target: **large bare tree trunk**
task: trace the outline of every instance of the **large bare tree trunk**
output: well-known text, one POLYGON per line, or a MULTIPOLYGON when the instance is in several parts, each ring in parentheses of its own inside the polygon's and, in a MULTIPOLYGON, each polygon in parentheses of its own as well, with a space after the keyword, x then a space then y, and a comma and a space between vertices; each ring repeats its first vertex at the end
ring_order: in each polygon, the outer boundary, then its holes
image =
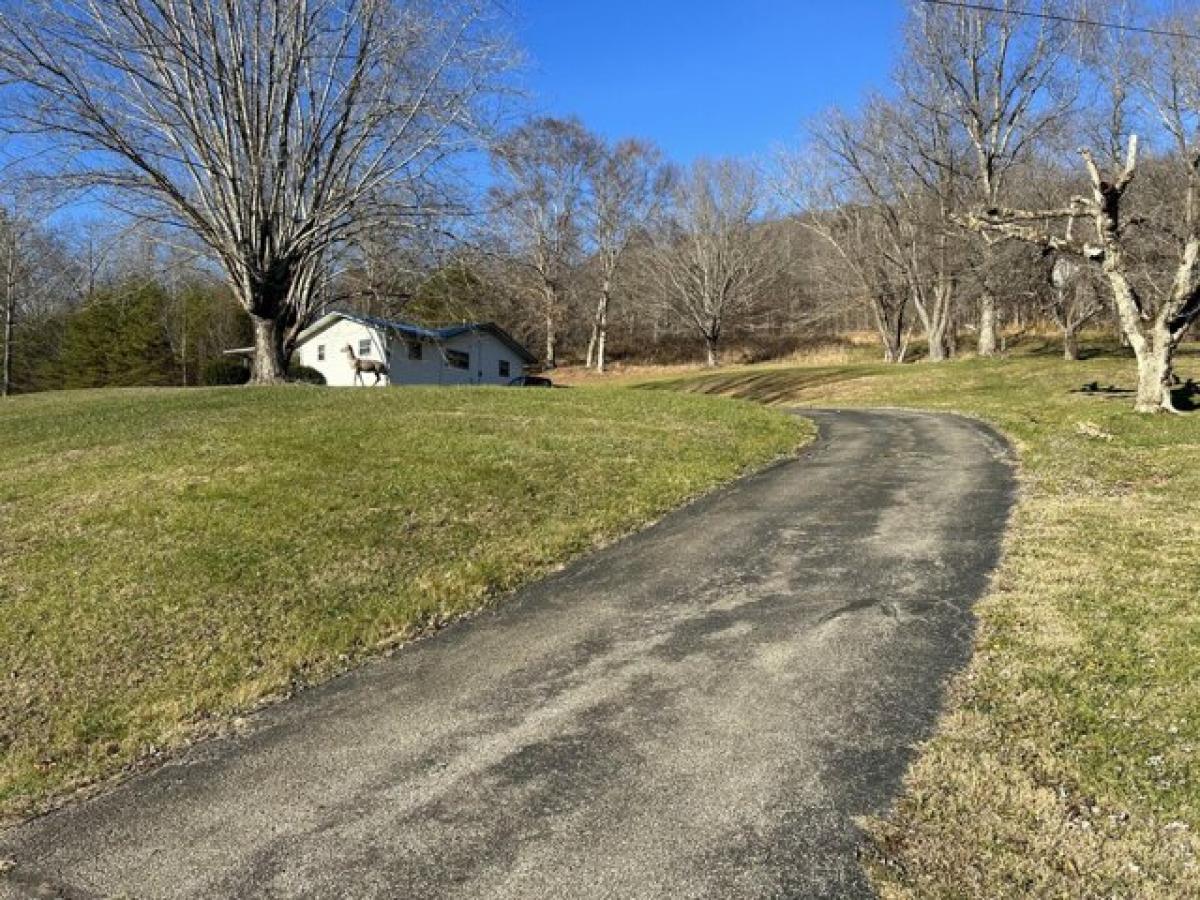
POLYGON ((1171 390, 1174 379, 1173 363, 1176 347, 1200 309, 1200 239, 1192 212, 1197 192, 1197 168, 1200 158, 1194 161, 1190 170, 1186 197, 1187 223, 1190 233, 1183 246, 1170 293, 1155 311, 1146 309, 1128 277, 1122 240, 1121 203, 1125 191, 1134 176, 1137 156, 1137 137, 1130 138, 1124 172, 1113 181, 1104 180, 1090 153, 1083 153, 1095 191, 1094 213, 1104 253, 1102 268, 1111 286, 1121 325, 1135 354, 1138 368, 1138 382, 1135 411, 1150 413, 1162 411, 1175 412, 1171 390))
MULTIPOLYGON (((1111 253, 1104 261, 1104 270, 1112 288, 1123 330, 1135 355, 1138 373, 1135 411, 1147 413, 1175 411, 1171 389, 1174 378, 1173 365, 1177 339, 1160 314, 1153 323, 1146 324, 1142 322, 1140 313, 1141 303, 1124 273, 1120 253, 1111 253)), ((1200 245, 1193 239, 1185 250, 1176 281, 1195 279, 1196 252, 1200 245), (1192 271, 1189 276, 1183 268, 1190 263, 1192 271)))
POLYGON ((252 368, 250 383, 259 385, 280 383, 285 380, 286 368, 283 344, 284 330, 276 318, 268 318, 252 317, 255 353, 252 368))
POLYGON ((253 327, 255 355, 252 363, 250 384, 262 385, 285 382, 290 356, 294 350, 297 336, 311 320, 317 299, 316 279, 322 260, 318 257, 299 264, 281 264, 267 275, 251 279, 240 273, 236 273, 237 280, 245 285, 241 303, 249 312, 253 327))
POLYGON ((946 341, 946 322, 944 321, 927 331, 927 338, 928 344, 927 359, 931 362, 944 362, 948 357, 948 353, 946 341))
POLYGON ((1137 356, 1138 366, 1138 385, 1135 403, 1135 411, 1142 412, 1175 411, 1172 395, 1174 345, 1170 340, 1151 341, 1137 356))

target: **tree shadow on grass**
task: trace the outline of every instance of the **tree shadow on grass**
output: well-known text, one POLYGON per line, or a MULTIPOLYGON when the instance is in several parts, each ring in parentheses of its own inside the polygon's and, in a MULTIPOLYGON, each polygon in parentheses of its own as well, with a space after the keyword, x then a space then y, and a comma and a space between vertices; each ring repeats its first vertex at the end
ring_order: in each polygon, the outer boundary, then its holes
MULTIPOLYGON (((1193 412, 1200 408, 1200 386, 1192 377, 1172 390, 1172 403, 1177 412, 1193 412)), ((1102 385, 1097 381, 1093 381, 1071 391, 1071 393, 1096 397, 1100 399, 1119 399, 1133 397, 1136 392, 1131 389, 1118 387, 1114 385, 1102 385)))
POLYGON ((1172 402, 1176 410, 1180 412, 1193 412, 1200 408, 1200 387, 1193 378, 1188 378, 1184 383, 1172 391, 1172 402))
POLYGON ((1130 397, 1136 394, 1134 390, 1126 388, 1120 388, 1114 385, 1102 385, 1096 380, 1083 385, 1079 388, 1072 390, 1071 393, 1093 396, 1103 399, 1130 397))

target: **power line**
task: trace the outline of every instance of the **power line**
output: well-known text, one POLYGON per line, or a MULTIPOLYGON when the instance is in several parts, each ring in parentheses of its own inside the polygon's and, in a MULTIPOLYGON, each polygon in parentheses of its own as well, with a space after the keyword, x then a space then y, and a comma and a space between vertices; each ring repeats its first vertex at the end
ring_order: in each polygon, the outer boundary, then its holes
POLYGON ((1200 41, 1200 35, 1184 32, 1179 32, 1125 24, 1080 18, 1051 13, 1009 9, 980 3, 966 2, 966 0, 921 0, 927 4, 1018 16, 1132 32, 1158 36, 1182 38, 1200 41))

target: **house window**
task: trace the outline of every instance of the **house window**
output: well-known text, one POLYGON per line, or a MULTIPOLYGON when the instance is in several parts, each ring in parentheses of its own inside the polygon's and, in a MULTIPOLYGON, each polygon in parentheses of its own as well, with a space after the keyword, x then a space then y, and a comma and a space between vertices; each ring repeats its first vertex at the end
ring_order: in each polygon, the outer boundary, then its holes
POLYGON ((317 350, 317 357, 318 361, 324 361, 326 357, 325 356, 325 345, 318 345, 317 350))
POLYGON ((455 350, 447 350, 445 353, 447 363, 451 368, 463 370, 470 370, 470 358, 469 353, 455 350))
POLYGON ((499 377, 504 378, 510 377, 510 364, 508 360, 499 360, 499 377))
POLYGON ((420 341, 416 340, 407 341, 407 359, 419 361, 423 358, 423 346, 420 341))
POLYGON ((368 337, 359 341, 359 348, 358 352, 359 356, 365 357, 371 355, 371 341, 368 337))

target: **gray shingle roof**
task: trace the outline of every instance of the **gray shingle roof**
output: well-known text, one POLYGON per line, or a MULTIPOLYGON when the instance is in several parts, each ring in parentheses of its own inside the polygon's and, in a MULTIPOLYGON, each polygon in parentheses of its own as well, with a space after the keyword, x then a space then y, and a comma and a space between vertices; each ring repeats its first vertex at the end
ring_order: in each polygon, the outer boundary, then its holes
POLYGON ((442 343, 466 333, 477 331, 490 334, 504 343, 528 363, 536 362, 536 357, 495 323, 468 323, 438 328, 428 328, 405 322, 380 318, 342 310, 335 310, 324 316, 299 335, 299 340, 303 341, 320 326, 333 317, 339 317, 383 331, 395 333, 405 338, 442 343))

